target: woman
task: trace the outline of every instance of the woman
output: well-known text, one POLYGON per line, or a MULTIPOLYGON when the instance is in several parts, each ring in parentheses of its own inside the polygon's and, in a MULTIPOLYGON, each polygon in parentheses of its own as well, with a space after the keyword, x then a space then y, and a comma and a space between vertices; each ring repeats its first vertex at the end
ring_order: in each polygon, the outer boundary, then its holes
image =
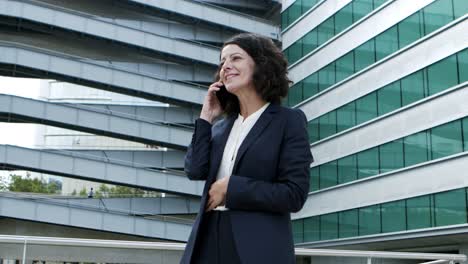
POLYGON ((281 107, 280 99, 286 96, 290 82, 287 77, 287 63, 281 52, 271 40, 255 34, 245 33, 234 36, 224 44, 221 54, 221 62, 216 75, 217 82, 211 85, 205 98, 200 116, 196 121, 194 134, 185 159, 185 170, 190 180, 206 180, 201 203, 201 208, 194 225, 182 259, 181 263, 214 263, 218 264, 241 263, 278 263, 282 264, 295 263, 291 226, 290 213, 300 211, 306 199, 309 187, 309 167, 312 160, 308 140, 306 118, 302 111, 281 107), (218 98, 222 96, 223 85, 227 91, 222 105, 218 98), (224 118, 215 122, 224 113, 224 118))

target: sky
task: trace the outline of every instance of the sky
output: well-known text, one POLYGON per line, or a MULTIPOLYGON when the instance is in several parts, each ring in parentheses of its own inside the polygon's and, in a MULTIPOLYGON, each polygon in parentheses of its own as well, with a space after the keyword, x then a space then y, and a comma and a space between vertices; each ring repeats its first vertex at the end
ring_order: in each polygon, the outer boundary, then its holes
MULTIPOLYGON (((0 144, 5 144, 16 145, 26 147, 31 147, 34 145, 35 131, 35 127, 38 125, 30 124, 17 124, 2 122, 0 122, 0 144)), ((8 94, 31 98, 38 98, 40 90, 40 79, 18 78, 6 77, 0 76, 0 94, 8 94)), ((8 175, 11 173, 7 171, 0 171, 0 177, 4 177, 8 182, 8 175)), ((14 174, 24 175, 27 173, 23 171, 18 171, 14 174)))
MULTIPOLYGON (((32 124, 15 124, 0 122, 0 144, 6 144, 17 145, 27 147, 32 147, 34 144, 34 134, 36 125, 32 124)), ((38 98, 40 90, 40 79, 18 78, 6 77, 0 76, 0 94, 8 94, 25 97, 34 98, 38 98)))

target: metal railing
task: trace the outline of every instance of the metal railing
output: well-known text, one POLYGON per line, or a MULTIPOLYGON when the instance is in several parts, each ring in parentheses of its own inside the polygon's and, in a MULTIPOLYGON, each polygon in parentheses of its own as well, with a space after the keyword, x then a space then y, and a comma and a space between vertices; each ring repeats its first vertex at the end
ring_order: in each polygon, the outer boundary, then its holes
MULTIPOLYGON (((147 71, 143 72, 134 69, 119 65, 112 64, 110 60, 109 63, 107 63, 101 60, 92 59, 59 51, 17 42, 14 41, 0 40, 0 46, 4 47, 8 47, 16 49, 22 49, 33 52, 41 53, 50 56, 54 56, 73 61, 77 61, 81 63, 92 65, 99 66, 120 71, 134 75, 147 77, 161 81, 172 83, 182 83, 182 82, 169 79, 165 79, 158 76, 147 71)), ((196 84, 198 85, 190 85, 194 88, 200 89, 205 91, 209 87, 205 85, 196 84)))
MULTIPOLYGON (((39 102, 51 104, 62 105, 70 108, 83 110, 88 112, 101 113, 106 115, 119 117, 138 121, 156 125, 160 125, 169 127, 182 128, 193 132, 194 126, 167 121, 168 120, 150 118, 145 116, 141 116, 136 114, 132 114, 124 112, 98 107, 91 105, 87 105, 79 104, 64 102, 50 102, 46 100, 40 98, 36 99, 13 95, 12 94, 0 93, 0 98, 4 97, 13 100, 17 99, 26 101, 35 102, 39 102)), ((193 82, 180 82, 182 83, 194 86, 197 86, 197 84, 193 82)), ((21 121, 21 118, 14 118, 21 121)), ((25 119, 24 122, 28 122, 25 119)))
MULTIPOLYGON (((87 247, 97 249, 108 249, 112 248, 117 249, 152 250, 167 251, 177 251, 182 252, 185 247, 185 243, 144 242, 136 241, 110 240, 81 239, 73 238, 43 237, 0 235, 0 244, 10 244, 23 245, 22 257, 22 263, 25 264, 27 254, 28 250, 28 246, 38 245, 55 246, 87 247)), ((462 254, 442 254, 426 253, 404 252, 371 251, 349 250, 320 249, 295 248, 295 252, 296 256, 319 256, 338 257, 367 258, 367 264, 371 264, 373 259, 423 260, 422 264, 448 263, 453 264, 463 262, 467 260, 467 256, 462 254)))
POLYGON ((195 40, 178 38, 172 38, 166 35, 159 34, 152 31, 146 30, 140 27, 135 27, 127 25, 120 23, 115 19, 111 19, 103 17, 89 13, 52 4, 35 0, 15 0, 15 1, 42 7, 57 11, 72 14, 81 17, 86 18, 108 24, 112 26, 116 26, 132 30, 134 30, 153 35, 161 37, 168 39, 177 40, 183 42, 196 44, 203 47, 210 48, 218 50, 220 47, 199 41, 195 40))
MULTIPOLYGON (((20 200, 34 201, 38 203, 57 205, 71 208, 82 209, 98 212, 104 212, 109 214, 122 215, 128 216, 127 215, 156 220, 164 222, 181 224, 193 226, 194 220, 189 218, 185 218, 169 215, 150 214, 146 211, 140 211, 130 208, 127 210, 119 208, 110 207, 105 204, 102 198, 98 199, 101 204, 88 204, 80 202, 78 197, 78 202, 71 201, 66 199, 57 199, 57 197, 53 198, 46 195, 34 194, 26 193, 4 192, 0 192, 0 198, 3 197, 20 200)), ((171 199, 180 199, 189 202, 188 198, 168 198, 171 199)), ((159 197, 159 199, 167 199, 165 198, 159 197)), ((89 200, 89 197, 84 199, 89 200)))
POLYGON ((396 259, 403 260, 401 259, 414 260, 430 260, 430 262, 423 262, 420 264, 439 263, 449 263, 451 264, 463 262, 467 260, 467 256, 462 254, 442 254, 426 253, 404 252, 378 251, 345 250, 325 249, 314 249, 296 248, 295 250, 296 256, 319 256, 340 257, 367 258, 367 264, 371 264, 373 259, 396 259))

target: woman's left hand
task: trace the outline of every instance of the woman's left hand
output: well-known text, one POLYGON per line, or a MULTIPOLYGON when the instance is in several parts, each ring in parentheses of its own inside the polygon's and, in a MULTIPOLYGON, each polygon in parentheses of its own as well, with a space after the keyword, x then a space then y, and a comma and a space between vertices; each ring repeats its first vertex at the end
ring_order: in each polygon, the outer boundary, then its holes
POLYGON ((225 177, 219 180, 218 180, 211 185, 209 192, 209 198, 206 207, 206 212, 213 210, 215 208, 220 205, 224 205, 225 203, 226 194, 229 180, 229 177, 225 177))

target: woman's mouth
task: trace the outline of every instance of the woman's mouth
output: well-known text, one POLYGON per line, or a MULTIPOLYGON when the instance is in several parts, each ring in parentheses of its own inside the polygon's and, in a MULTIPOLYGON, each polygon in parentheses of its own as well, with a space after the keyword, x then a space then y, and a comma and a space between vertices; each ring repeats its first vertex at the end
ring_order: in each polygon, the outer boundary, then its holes
POLYGON ((229 74, 225 76, 225 80, 228 80, 238 75, 236 74, 229 74))

